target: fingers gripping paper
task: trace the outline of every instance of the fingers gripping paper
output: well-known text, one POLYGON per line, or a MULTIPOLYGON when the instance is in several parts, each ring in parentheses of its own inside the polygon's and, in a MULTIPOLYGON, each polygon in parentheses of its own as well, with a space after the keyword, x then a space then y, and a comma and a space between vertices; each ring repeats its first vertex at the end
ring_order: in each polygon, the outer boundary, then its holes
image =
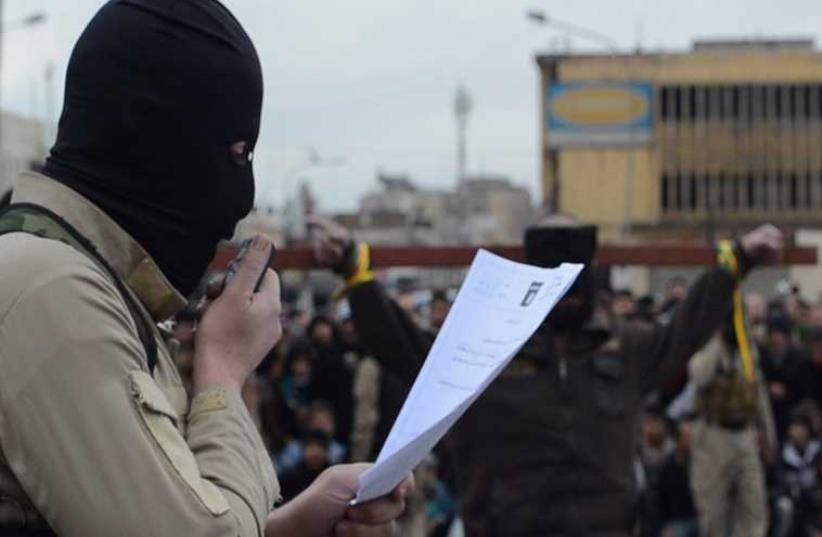
POLYGON ((512 262, 480 249, 477 254, 450 312, 414 384, 374 466, 360 478, 360 487, 354 503, 363 503, 389 494, 427 454, 503 369, 537 329, 551 310, 576 280, 583 266, 566 264, 554 269, 544 269, 512 262))

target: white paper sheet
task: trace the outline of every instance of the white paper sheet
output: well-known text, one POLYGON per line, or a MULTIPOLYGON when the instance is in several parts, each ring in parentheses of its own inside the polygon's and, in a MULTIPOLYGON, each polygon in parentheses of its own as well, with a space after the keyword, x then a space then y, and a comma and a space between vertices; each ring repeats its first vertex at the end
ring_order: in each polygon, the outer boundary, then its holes
POLYGON ((544 269, 512 262, 481 249, 477 254, 450 312, 398 416, 374 467, 361 476, 359 490, 354 503, 363 503, 389 494, 413 468, 417 466, 457 420, 481 394, 537 329, 551 310, 572 285, 584 266, 567 264, 555 269, 544 269))

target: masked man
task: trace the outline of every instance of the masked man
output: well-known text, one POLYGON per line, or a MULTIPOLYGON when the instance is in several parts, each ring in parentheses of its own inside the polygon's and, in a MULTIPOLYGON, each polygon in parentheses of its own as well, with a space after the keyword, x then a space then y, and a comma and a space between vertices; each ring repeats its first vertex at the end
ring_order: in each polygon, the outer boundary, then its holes
POLYGON ((232 281, 206 311, 195 337, 192 400, 187 396, 157 324, 181 310, 211 261, 219 240, 231 237, 236 223, 251 210, 254 194, 252 159, 259 128, 263 81, 255 48, 236 19, 216 0, 110 0, 93 19, 74 48, 68 69, 65 104, 57 140, 42 174, 26 173, 16 184, 12 203, 0 217, 0 534, 75 537, 146 536, 271 536, 388 535, 411 482, 402 485, 393 498, 349 509, 363 466, 338 467, 322 474, 304 494, 272 513, 280 492, 271 463, 240 394, 243 384, 279 337, 279 279, 266 265, 272 245, 258 236, 232 281))
MULTIPOLYGON (((667 326, 653 327, 643 324, 612 325, 594 317, 594 284, 590 267, 596 253, 596 230, 557 216, 544 227, 530 230, 524 240, 529 263, 552 268, 564 262, 584 263, 589 267, 511 364, 466 413, 446 439, 445 447, 453 462, 462 514, 468 537, 578 536, 583 537, 628 537, 633 529, 636 500, 633 466, 639 417, 644 396, 686 365, 689 358, 707 342, 728 313, 735 284, 754 266, 776 262, 783 244, 780 232, 769 226, 749 234, 725 254, 734 260, 710 271, 697 281, 667 326)), ((361 341, 384 366, 411 385, 427 353, 424 336, 389 299, 370 271, 368 245, 355 243, 342 227, 317 219, 320 228, 316 248, 317 260, 342 275, 361 341)))

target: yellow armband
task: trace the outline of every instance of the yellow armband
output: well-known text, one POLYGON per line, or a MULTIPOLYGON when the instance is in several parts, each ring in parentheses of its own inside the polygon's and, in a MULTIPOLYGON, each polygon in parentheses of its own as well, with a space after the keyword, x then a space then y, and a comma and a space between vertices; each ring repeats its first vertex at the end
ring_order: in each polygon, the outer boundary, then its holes
POLYGON ((717 250, 717 263, 719 267, 725 270, 737 279, 741 278, 740 264, 735 251, 733 242, 725 240, 719 242, 717 250))

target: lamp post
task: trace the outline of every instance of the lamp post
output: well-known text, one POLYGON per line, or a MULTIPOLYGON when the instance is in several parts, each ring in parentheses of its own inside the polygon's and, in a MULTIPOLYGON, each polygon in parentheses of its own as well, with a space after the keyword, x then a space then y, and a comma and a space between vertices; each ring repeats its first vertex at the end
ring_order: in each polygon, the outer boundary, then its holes
MULTIPOLYGON (((46 22, 48 16, 43 12, 35 12, 20 19, 0 23, 0 73, 2 73, 3 57, 3 39, 6 33, 17 30, 34 27, 46 22)), ((3 129, 2 108, 2 90, 0 92, 0 185, 5 174, 5 161, 3 147, 3 129)), ((3 0, 0 0, 0 20, 2 20, 3 14, 3 0)), ((2 87, 2 78, 0 75, 0 90, 2 87)))
MULTIPOLYGON (((541 10, 528 10, 525 17, 533 23, 547 27, 552 27, 562 32, 580 37, 596 43, 606 48, 612 59, 620 54, 619 45, 611 38, 597 31, 551 17, 541 10)), ((621 236, 625 238, 630 234, 633 209, 633 202, 636 167, 636 158, 633 145, 633 139, 629 139, 625 192, 625 206, 622 226, 620 232, 621 236)), ((559 211, 560 177, 555 177, 554 208, 559 211)), ((633 138, 633 130, 631 130, 630 138, 633 138)))
MULTIPOLYGON (((0 68, 2 68, 3 50, 4 52, 3 39, 6 33, 17 30, 34 27, 47 22, 47 15, 43 12, 34 12, 20 19, 0 23, 0 68)), ((2 20, 3 14, 4 1, 0 0, 0 20, 2 20)))
POLYGON ((615 40, 594 30, 560 20, 553 17, 549 17, 546 13, 540 10, 530 10, 526 12, 526 18, 536 24, 543 26, 556 28, 556 29, 565 33, 577 36, 599 44, 607 48, 610 54, 614 55, 619 54, 619 47, 615 40))

